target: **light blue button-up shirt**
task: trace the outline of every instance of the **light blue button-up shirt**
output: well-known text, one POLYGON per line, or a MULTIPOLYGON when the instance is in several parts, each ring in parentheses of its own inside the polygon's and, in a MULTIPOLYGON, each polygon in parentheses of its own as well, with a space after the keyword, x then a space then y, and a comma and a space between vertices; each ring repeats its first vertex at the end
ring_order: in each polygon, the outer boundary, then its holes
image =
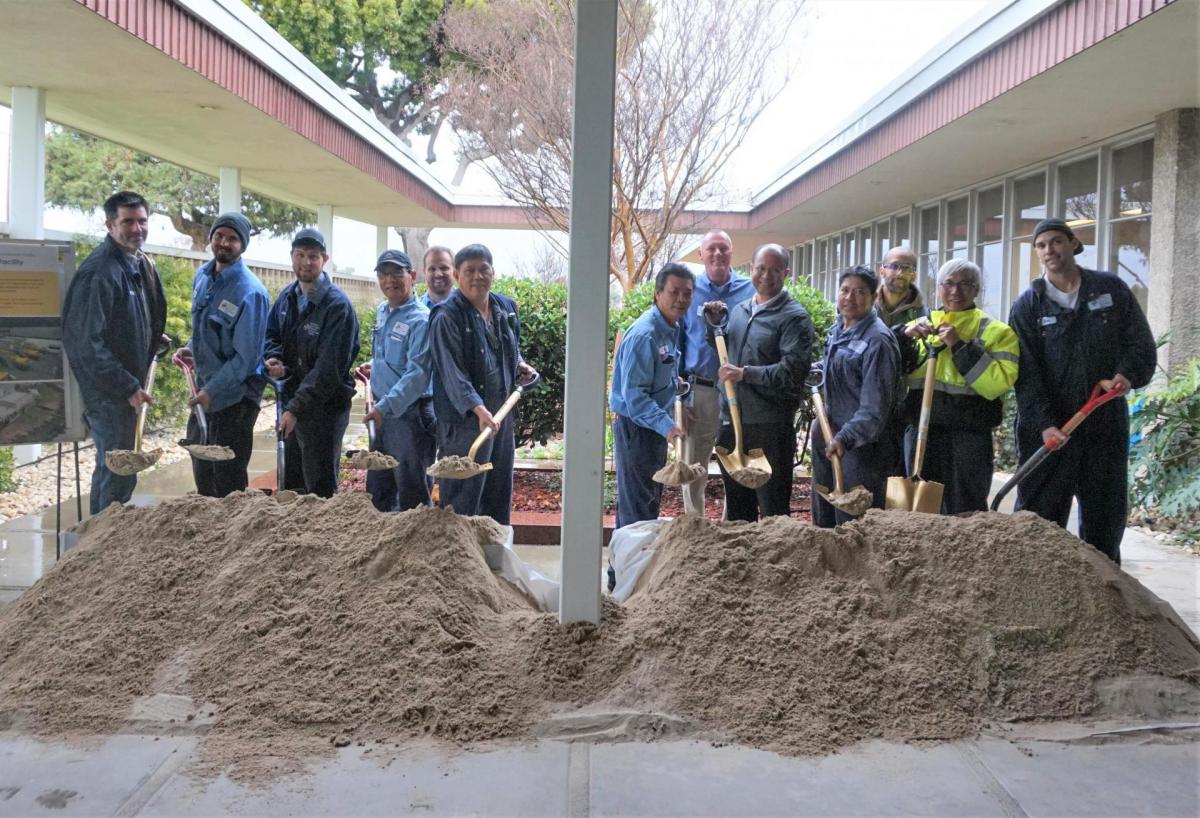
POLYGON ((432 370, 429 343, 429 311, 419 298, 411 297, 393 310, 385 300, 378 306, 372 342, 372 364, 370 381, 376 409, 385 417, 400 417, 420 398, 432 396, 431 376, 432 370))
POLYGON ((609 404, 613 412, 666 437, 675 424, 671 411, 675 400, 678 365, 680 329, 669 324, 656 306, 651 306, 626 331, 616 353, 609 404))
POLYGON ((738 304, 752 297, 755 292, 752 282, 747 277, 733 272, 729 280, 722 286, 713 285, 705 272, 695 276, 695 288, 689 312, 681 322, 683 330, 683 375, 691 374, 716 382, 719 360, 715 349, 707 341, 707 325, 703 313, 704 302, 723 301, 729 310, 738 304))
POLYGON ((215 273, 215 261, 209 261, 198 269, 193 279, 192 322, 193 335, 188 344, 193 353, 198 389, 205 390, 210 397, 209 412, 216 412, 234 405, 243 399, 260 400, 266 381, 262 364, 265 334, 270 305, 268 293, 260 281, 239 259, 220 273, 215 273))

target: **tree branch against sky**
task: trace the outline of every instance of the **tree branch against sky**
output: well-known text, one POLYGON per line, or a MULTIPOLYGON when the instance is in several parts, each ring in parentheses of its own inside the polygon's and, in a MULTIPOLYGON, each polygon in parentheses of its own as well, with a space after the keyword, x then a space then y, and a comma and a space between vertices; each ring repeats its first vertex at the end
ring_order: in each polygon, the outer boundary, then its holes
MULTIPOLYGON (((628 290, 647 277, 672 232, 696 227, 686 210, 721 199, 720 173, 760 113, 780 91, 787 76, 767 69, 773 61, 777 68, 787 33, 800 10, 800 2, 769 0, 623 0, 620 4, 616 100, 611 274, 628 290)), ((575 8, 573 0, 493 0, 486 6, 451 9, 444 22, 445 41, 457 62, 447 73, 446 106, 466 154, 491 156, 481 165, 505 195, 534 213, 535 227, 567 231, 569 225, 575 8)))

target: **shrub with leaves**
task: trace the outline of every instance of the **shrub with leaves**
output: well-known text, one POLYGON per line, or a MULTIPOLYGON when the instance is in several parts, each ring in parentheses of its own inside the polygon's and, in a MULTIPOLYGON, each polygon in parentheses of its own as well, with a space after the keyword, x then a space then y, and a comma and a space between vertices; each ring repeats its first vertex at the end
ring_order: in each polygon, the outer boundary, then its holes
POLYGON ((1130 504, 1142 508, 1193 543, 1200 540, 1200 429, 1200 358, 1192 358, 1176 370, 1164 385, 1152 385, 1136 392, 1132 405, 1130 476, 1130 504))
POLYGON ((12 448, 6 447, 0 447, 0 493, 4 493, 13 491, 18 487, 18 483, 14 476, 15 462, 12 448))
POLYGON ((495 279, 494 290, 509 297, 517 304, 521 325, 521 351, 525 360, 541 374, 542 381, 532 392, 525 395, 517 406, 515 433, 517 444, 542 443, 563 432, 564 420, 567 287, 560 283, 543 283, 535 279, 506 277, 495 279))

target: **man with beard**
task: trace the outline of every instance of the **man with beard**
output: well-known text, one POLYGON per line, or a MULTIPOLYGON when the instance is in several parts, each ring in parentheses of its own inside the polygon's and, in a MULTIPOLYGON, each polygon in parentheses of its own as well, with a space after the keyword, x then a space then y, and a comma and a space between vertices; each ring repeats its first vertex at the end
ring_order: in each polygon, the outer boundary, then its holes
POLYGON ((453 288, 454 254, 449 248, 442 246, 433 246, 428 249, 424 255, 423 262, 423 273, 427 291, 418 298, 426 308, 431 310, 435 304, 442 302, 449 296, 453 288))
MULTIPOLYGON (((920 292, 913 282, 917 271, 917 258, 909 247, 892 247, 877 268, 880 282, 875 299, 875 312, 882 322, 897 335, 898 341, 902 341, 903 332, 910 323, 929 314, 920 292)), ((898 387, 897 400, 879 440, 886 450, 887 476, 906 476, 904 442, 908 425, 903 415, 907 387, 902 382, 898 387)))

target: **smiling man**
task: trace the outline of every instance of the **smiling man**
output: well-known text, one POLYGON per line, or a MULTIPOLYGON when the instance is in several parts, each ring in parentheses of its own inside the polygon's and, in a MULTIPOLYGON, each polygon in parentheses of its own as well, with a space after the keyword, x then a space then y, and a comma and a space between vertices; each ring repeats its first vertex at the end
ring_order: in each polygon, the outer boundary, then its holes
POLYGON ((1066 527, 1073 498, 1079 499, 1079 536, 1118 563, 1126 520, 1129 425, 1127 402, 1123 397, 1099 407, 1068 439, 1058 427, 1086 402, 1095 384, 1106 390, 1143 387, 1152 378, 1156 362, 1156 347, 1147 319, 1126 284, 1114 274, 1082 269, 1074 258, 1084 249, 1068 224, 1060 219, 1045 219, 1035 226, 1034 245, 1045 273, 1016 300, 1009 317, 1020 344, 1020 371, 1016 382, 1018 458, 1024 464, 1044 443, 1067 444, 1018 486, 1017 506, 1066 527))
POLYGON ((291 256, 296 281, 286 287, 274 303, 268 321, 264 356, 268 374, 274 379, 286 379, 282 389, 284 408, 278 431, 285 437, 286 472, 278 484, 287 489, 329 498, 337 491, 341 446, 355 389, 351 368, 359 349, 358 321, 352 305, 344 292, 333 284, 323 268, 328 259, 324 236, 314 228, 303 228, 293 238, 291 256))
POLYGON ((425 252, 423 260, 423 275, 426 286, 426 291, 419 299, 428 309, 432 309, 434 305, 443 301, 448 297, 453 287, 454 255, 450 248, 442 246, 432 246, 425 252))
POLYGON ((109 471, 105 461, 106 452, 113 449, 133 449, 138 409, 152 401, 143 383, 165 327, 166 305, 157 269, 142 251, 148 232, 149 208, 143 196, 126 190, 111 196, 104 204, 107 238, 81 263, 68 290, 63 306, 63 343, 71 368, 80 386, 86 418, 95 443, 97 461, 91 482, 90 511, 95 515, 114 502, 127 503, 136 485, 136 475, 121 476, 109 471))

